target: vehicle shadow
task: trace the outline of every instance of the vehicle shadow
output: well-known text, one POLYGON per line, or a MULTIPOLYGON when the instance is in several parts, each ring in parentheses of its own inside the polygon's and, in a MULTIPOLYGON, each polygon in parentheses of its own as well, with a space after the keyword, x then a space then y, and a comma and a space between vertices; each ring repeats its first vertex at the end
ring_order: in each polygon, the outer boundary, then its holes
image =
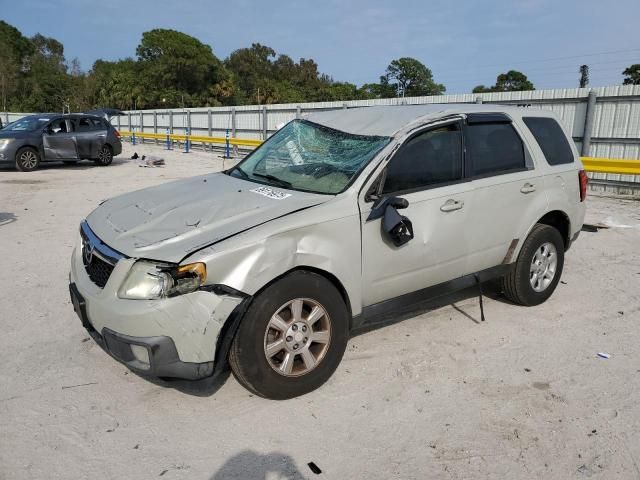
POLYGON ((213 395, 225 384, 231 373, 230 369, 227 368, 214 376, 208 377, 198 380, 189 380, 174 378, 163 378, 147 376, 139 373, 130 371, 141 378, 163 388, 171 388, 188 395, 200 397, 209 397, 213 395))
MULTIPOLYGON (((462 290, 433 299, 429 299, 419 303, 402 308, 380 319, 376 323, 366 327, 356 333, 353 337, 375 330, 396 324, 405 320, 434 311, 443 307, 450 306, 459 313, 475 324, 481 324, 481 314, 479 306, 474 306, 474 312, 468 312, 469 308, 462 309, 458 304, 466 300, 479 297, 480 291, 478 286, 473 286, 462 290)), ((482 284, 482 295, 493 300, 509 304, 513 304, 502 295, 501 281, 495 280, 486 282, 482 284)), ((490 316, 485 307, 485 318, 490 321, 490 316)))
POLYGON ((17 221, 17 217, 15 214, 8 212, 0 212, 0 226, 4 226, 10 223, 17 221))
MULTIPOLYGON (((116 158, 113 159, 112 164, 107 167, 102 167, 89 160, 85 160, 71 163, 55 162, 56 161, 48 162, 42 162, 35 172, 41 171, 58 170, 85 170, 95 168, 109 168, 113 166, 117 166, 129 162, 130 160, 126 158, 116 158)), ((0 163, 0 172, 14 172, 20 174, 29 174, 33 172, 22 172, 18 170, 13 163, 0 163)))
POLYGON ((250 450, 245 450, 228 459, 222 467, 211 476, 210 480, 231 480, 235 479, 242 480, 304 480, 305 478, 298 469, 293 459, 288 455, 277 452, 268 453, 263 455, 257 452, 250 450))

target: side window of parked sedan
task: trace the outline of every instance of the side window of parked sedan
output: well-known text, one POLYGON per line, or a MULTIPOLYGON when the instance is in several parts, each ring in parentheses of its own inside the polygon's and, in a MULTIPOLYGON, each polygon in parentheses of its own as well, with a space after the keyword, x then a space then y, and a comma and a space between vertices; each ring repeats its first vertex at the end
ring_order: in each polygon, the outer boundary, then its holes
POLYGON ((459 124, 455 123, 419 133, 402 145, 390 162, 387 168, 383 193, 389 193, 420 189, 435 185, 454 182, 462 179, 462 138, 459 124))

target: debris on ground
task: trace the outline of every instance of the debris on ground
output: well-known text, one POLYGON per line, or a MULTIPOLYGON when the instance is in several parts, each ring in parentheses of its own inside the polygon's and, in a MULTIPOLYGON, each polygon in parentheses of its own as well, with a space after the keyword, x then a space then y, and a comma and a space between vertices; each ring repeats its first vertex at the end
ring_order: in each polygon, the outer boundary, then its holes
POLYGON ((137 159, 139 158, 139 154, 138 156, 137 152, 133 152, 135 153, 129 158, 133 159, 137 159))
POLYGON ((605 359, 609 359, 610 358, 610 354, 602 352, 599 352, 597 355, 601 358, 605 359))
POLYGON ((322 470, 313 462, 309 462, 308 465, 311 470, 314 474, 321 474, 322 472, 322 470))
POLYGON ((154 167, 165 166, 165 159, 157 156, 147 156, 143 155, 142 158, 142 163, 139 164, 140 167, 154 167))

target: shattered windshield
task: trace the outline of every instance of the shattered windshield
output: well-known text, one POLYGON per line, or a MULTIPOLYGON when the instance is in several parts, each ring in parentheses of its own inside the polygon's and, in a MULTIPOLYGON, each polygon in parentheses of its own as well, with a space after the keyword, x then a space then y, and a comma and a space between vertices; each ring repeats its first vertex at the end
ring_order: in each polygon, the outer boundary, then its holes
POLYGON ((230 171, 229 175, 285 188, 327 194, 336 194, 344 190, 357 173, 390 141, 389 137, 353 135, 303 120, 294 120, 277 132, 235 168, 230 171))

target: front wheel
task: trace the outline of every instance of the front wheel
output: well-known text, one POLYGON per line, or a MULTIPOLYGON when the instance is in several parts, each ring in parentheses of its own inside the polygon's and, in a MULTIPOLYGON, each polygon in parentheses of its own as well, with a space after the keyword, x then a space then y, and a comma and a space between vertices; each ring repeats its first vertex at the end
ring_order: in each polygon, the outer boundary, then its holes
POLYGON ((18 151, 16 155, 16 166, 18 170, 25 172, 29 172, 33 171, 37 169, 40 163, 40 157, 38 152, 36 149, 29 147, 25 147, 18 151))
POLYGON ((561 235, 558 230, 553 227, 542 224, 536 224, 526 239, 516 262, 504 279, 503 286, 506 297, 513 302, 527 306, 533 306, 544 302, 552 295, 561 277, 564 261, 564 243, 561 235))
POLYGON ((94 161, 100 166, 107 166, 111 164, 113 159, 113 153, 111 148, 108 144, 101 147, 101 148, 98 154, 98 158, 94 161))
POLYGON ((342 359, 348 339, 349 316, 347 308, 340 293, 331 282, 321 275, 304 271, 296 271, 277 281, 255 297, 241 323, 230 350, 229 360, 234 375, 240 383, 255 394, 272 399, 288 399, 307 393, 321 386, 333 373, 342 359))

